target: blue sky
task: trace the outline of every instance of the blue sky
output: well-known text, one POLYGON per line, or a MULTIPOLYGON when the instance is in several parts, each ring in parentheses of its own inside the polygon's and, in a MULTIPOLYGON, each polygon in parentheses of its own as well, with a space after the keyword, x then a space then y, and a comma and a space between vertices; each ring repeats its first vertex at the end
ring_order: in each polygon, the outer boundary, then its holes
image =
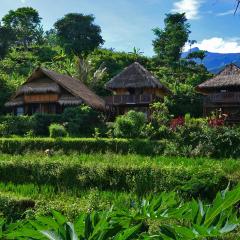
POLYGON ((154 37, 152 30, 155 27, 163 27, 163 22, 165 13, 176 12, 186 12, 188 18, 191 25, 191 38, 199 42, 195 45, 204 50, 215 52, 240 52, 240 13, 236 16, 233 15, 233 10, 235 6, 235 0, 0 0, 0 19, 11 9, 26 6, 30 6, 38 10, 42 19, 44 29, 50 29, 56 20, 70 12, 77 12, 87 14, 94 14, 96 18, 95 22, 102 27, 102 34, 105 41, 105 47, 127 52, 132 51, 133 47, 137 47, 147 55, 153 55, 152 44, 154 37))

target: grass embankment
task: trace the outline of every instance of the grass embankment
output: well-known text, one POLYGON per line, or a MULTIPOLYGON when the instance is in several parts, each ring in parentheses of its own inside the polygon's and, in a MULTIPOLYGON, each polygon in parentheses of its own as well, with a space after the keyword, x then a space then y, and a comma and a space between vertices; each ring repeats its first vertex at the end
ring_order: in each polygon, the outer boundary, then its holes
POLYGON ((12 155, 0 155, 0 210, 4 215, 18 218, 29 207, 34 207, 34 212, 42 213, 47 212, 52 208, 58 209, 72 216, 76 216, 81 211, 86 211, 90 209, 101 209, 108 208, 114 203, 118 205, 125 204, 129 204, 140 195, 176 190, 184 197, 196 197, 200 196, 206 200, 214 198, 216 192, 225 188, 230 180, 234 186, 240 179, 240 162, 236 160, 223 160, 183 158, 155 157, 147 157, 135 155, 97 154, 66 155, 58 154, 50 157, 40 154, 12 155))
POLYGON ((110 152, 115 153, 126 154, 131 153, 145 155, 158 155, 162 153, 165 146, 165 141, 153 141, 141 139, 120 139, 98 138, 56 138, 58 139, 50 138, 28 138, 14 137, 12 138, 0 138, 0 152, 7 154, 19 154, 31 152, 35 152, 44 151, 47 149, 51 149, 55 151, 60 151, 64 153, 71 153, 73 152, 90 154, 88 153, 105 153, 110 152))

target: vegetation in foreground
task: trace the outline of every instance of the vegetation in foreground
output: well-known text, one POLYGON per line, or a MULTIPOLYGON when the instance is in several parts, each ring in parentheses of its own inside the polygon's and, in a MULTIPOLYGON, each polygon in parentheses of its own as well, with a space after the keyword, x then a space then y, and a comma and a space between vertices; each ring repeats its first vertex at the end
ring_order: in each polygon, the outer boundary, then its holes
POLYGON ((229 182, 233 186, 237 185, 239 181, 239 176, 240 162, 237 160, 220 160, 197 158, 150 157, 135 155, 97 154, 76 154, 66 155, 54 153, 52 157, 40 153, 38 154, 14 155, 0 155, 0 211, 9 220, 15 220, 23 217, 49 213, 51 209, 60 211, 71 218, 73 218, 81 212, 86 212, 90 209, 99 210, 106 210, 115 202, 118 206, 130 205, 131 200, 136 200, 141 197, 162 192, 174 191, 178 192, 179 197, 186 200, 199 197, 207 202, 212 200, 218 191, 225 189, 229 182))
POLYGON ((0 222, 1 230, 1 238, 8 239, 32 239, 71 240, 98 239, 108 240, 112 239, 119 240, 142 239, 164 239, 168 240, 173 239, 177 240, 212 239, 236 239, 237 235, 230 236, 229 233, 235 233, 240 223, 239 214, 235 206, 240 200, 240 189, 239 187, 231 191, 226 190, 218 194, 211 204, 205 204, 201 201, 192 200, 192 201, 183 203, 177 199, 174 193, 163 193, 156 197, 151 197, 139 202, 132 202, 131 208, 123 207, 119 208, 113 207, 109 211, 105 211, 84 213, 79 216, 74 223, 69 222, 67 218, 62 215, 58 212, 52 210, 52 217, 39 216, 34 219, 25 220, 9 225, 2 219, 0 222))

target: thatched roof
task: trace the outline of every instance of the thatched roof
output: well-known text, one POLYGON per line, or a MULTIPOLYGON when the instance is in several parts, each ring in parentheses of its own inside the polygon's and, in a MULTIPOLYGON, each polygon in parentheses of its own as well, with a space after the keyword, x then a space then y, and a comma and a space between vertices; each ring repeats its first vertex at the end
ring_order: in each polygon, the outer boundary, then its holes
MULTIPOLYGON (((33 73, 27 80, 18 90, 15 95, 12 99, 11 103, 15 98, 24 93, 33 93, 40 92, 44 93, 49 92, 58 92, 61 87, 71 94, 73 95, 71 101, 73 104, 73 99, 75 99, 75 102, 80 102, 80 100, 84 103, 96 109, 105 110, 105 101, 98 96, 79 80, 75 78, 52 71, 45 68, 37 68, 33 73), (46 79, 46 77, 54 81, 52 84, 46 82, 48 81, 38 80, 41 79, 46 79)), ((63 104, 62 100, 60 99, 62 104, 63 104)))
POLYGON ((167 93, 169 94, 170 90, 162 84, 161 85, 160 81, 156 78, 147 70, 140 64, 137 62, 135 62, 128 67, 126 68, 116 76, 113 78, 106 84, 106 88, 111 90, 119 88, 157 88, 161 89, 167 93))
POLYGON ((80 98, 75 97, 70 95, 62 95, 58 101, 59 104, 64 106, 65 105, 79 105, 83 103, 83 100, 80 98))
POLYGON ((52 81, 51 79, 47 78, 40 78, 35 81, 29 82, 27 82, 20 87, 17 91, 16 94, 19 95, 23 94, 46 93, 58 93, 58 95, 61 91, 61 90, 58 84, 52 81))
POLYGON ((196 90, 200 92, 207 90, 222 89, 232 87, 240 87, 240 68, 234 64, 229 64, 221 71, 215 76, 211 79, 204 82, 196 87, 196 90))
POLYGON ((18 96, 20 97, 16 97, 12 99, 8 102, 5 103, 5 106, 8 107, 13 107, 22 106, 24 103, 23 96, 18 96))

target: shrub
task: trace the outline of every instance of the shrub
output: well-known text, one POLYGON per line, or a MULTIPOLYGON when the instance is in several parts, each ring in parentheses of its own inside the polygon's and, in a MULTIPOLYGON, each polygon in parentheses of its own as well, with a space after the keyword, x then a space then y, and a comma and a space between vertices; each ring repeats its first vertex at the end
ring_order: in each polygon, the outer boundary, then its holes
POLYGON ((32 132, 32 135, 43 136, 48 136, 49 134, 49 126, 53 123, 63 123, 61 115, 39 114, 35 114, 37 115, 29 116, 18 116, 10 115, 2 116, 0 119, 1 128, 0 131, 0 136, 9 136, 13 135, 24 136, 28 135, 28 133, 32 132))
POLYGON ((98 112, 87 106, 81 106, 77 107, 71 108, 66 108, 63 114, 63 120, 66 124, 66 128, 70 136, 81 137, 90 137, 94 134, 95 130, 95 128, 99 128, 101 129, 104 124, 103 123, 100 115, 98 112))
POLYGON ((175 118, 171 120, 170 124, 170 128, 172 129, 176 129, 177 127, 184 126, 185 122, 185 119, 182 117, 177 117, 179 118, 175 118))
POLYGON ((7 126, 5 123, 1 123, 3 124, 0 124, 0 137, 6 137, 8 135, 7 126))
POLYGON ((49 114, 34 114, 36 115, 32 116, 33 125, 32 129, 35 135, 38 136, 48 136, 49 134, 49 126, 54 123, 62 124, 64 122, 61 115, 49 114))
POLYGON ((70 134, 72 136, 78 137, 82 136, 86 137, 90 137, 94 134, 95 128, 99 128, 100 134, 104 129, 104 125, 99 115, 99 113, 89 107, 81 106, 82 107, 71 108, 67 108, 62 115, 56 114, 36 114, 32 116, 17 116, 9 115, 0 117, 0 136, 8 137, 12 135, 23 136, 28 136, 28 133, 32 132, 32 135, 39 136, 49 136, 49 126, 54 123, 61 124, 65 124, 67 130, 70 134))
POLYGON ((128 113, 122 116, 117 117, 114 126, 114 132, 115 136, 119 137, 134 138, 138 137, 140 136, 145 124, 145 117, 144 113, 132 111, 129 111, 128 113))
POLYGON ((7 116, 2 116, 0 119, 0 123, 2 124, 1 129, 2 129, 2 133, 0 133, 0 134, 5 136, 16 135, 22 136, 32 129, 33 129, 33 118, 28 116, 21 116, 5 115, 7 116))
POLYGON ((49 128, 50 137, 52 138, 65 137, 67 136, 67 132, 64 126, 63 126, 59 124, 51 124, 49 128))

